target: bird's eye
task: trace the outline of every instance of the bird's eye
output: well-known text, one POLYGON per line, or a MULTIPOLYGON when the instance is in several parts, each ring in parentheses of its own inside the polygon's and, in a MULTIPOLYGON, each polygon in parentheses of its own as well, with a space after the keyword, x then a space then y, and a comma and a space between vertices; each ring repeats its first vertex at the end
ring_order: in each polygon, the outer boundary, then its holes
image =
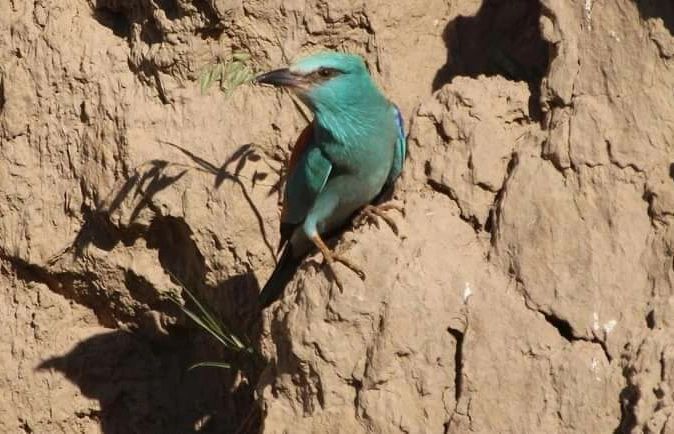
POLYGON ((334 69, 330 68, 319 68, 317 72, 320 77, 325 78, 329 78, 336 75, 337 73, 338 72, 334 69))

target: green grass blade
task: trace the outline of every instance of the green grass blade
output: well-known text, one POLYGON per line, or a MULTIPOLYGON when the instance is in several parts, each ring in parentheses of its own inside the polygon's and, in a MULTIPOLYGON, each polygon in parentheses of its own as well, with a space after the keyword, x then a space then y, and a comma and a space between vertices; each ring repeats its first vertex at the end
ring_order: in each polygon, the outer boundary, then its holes
POLYGON ((202 314, 201 318, 214 330, 220 334, 224 334, 224 331, 221 327, 219 323, 216 319, 200 302, 188 289, 183 286, 183 289, 188 295, 192 301, 201 313, 202 314))
POLYGON ((188 369, 188 370, 192 370, 196 368, 205 367, 212 367, 226 369, 230 369, 231 365, 227 363, 223 362, 222 362, 203 361, 205 362, 201 362, 191 365, 188 369))
POLYGON ((182 310, 203 328, 214 336, 228 348, 233 351, 238 352, 245 348, 245 347, 234 334, 228 330, 218 321, 211 316, 210 313, 201 306, 202 311, 201 315, 193 312, 186 308, 182 310))
POLYGON ((233 53, 232 54, 232 59, 236 61, 243 62, 250 60, 251 56, 249 53, 243 52, 235 52, 233 53))
POLYGON ((188 309, 184 308, 183 311, 188 317, 204 330, 208 332, 226 347, 231 349, 231 343, 227 342, 227 340, 223 338, 223 336, 216 331, 211 328, 210 326, 203 322, 201 318, 197 315, 192 312, 188 309))
POLYGON ((190 291, 184 288, 201 313, 201 315, 198 315, 209 328, 209 332, 217 334, 223 340, 227 342, 229 347, 233 347, 237 351, 244 350, 245 346, 229 329, 222 324, 222 322, 215 318, 211 311, 206 308, 190 291))
POLYGON ((225 67, 222 63, 218 63, 214 66, 212 74, 212 81, 220 81, 223 79, 225 67))
POLYGON ((239 352, 246 349, 246 347, 243 342, 218 320, 215 317, 197 298, 192 292, 187 289, 180 279, 172 273, 170 273, 171 277, 178 283, 196 306, 200 313, 193 312, 182 304, 174 293, 169 297, 178 305, 181 310, 203 329, 212 335, 226 347, 235 352, 239 352))
POLYGON ((204 94, 212 82, 212 69, 208 69, 203 72, 202 73, 199 79, 200 89, 201 93, 204 94))
POLYGON ((247 67, 245 67, 240 69, 234 74, 233 75, 231 79, 232 87, 236 87, 248 81, 249 74, 250 75, 247 67))
POLYGON ((206 93, 207 89, 216 81, 220 90, 228 97, 236 87, 251 81, 254 77, 254 71, 248 64, 251 58, 251 54, 244 52, 232 52, 230 60, 219 60, 215 63, 208 65, 204 72, 199 76, 199 82, 202 94, 206 93))

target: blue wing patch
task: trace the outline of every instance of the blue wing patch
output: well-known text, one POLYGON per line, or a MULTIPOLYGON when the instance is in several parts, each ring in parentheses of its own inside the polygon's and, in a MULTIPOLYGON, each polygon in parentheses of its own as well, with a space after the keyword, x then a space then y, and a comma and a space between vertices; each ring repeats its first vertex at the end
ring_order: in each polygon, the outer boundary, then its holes
POLYGON ((392 184, 400 175, 402 171, 405 158, 406 158, 406 136, 404 128, 404 123, 401 112, 397 106, 393 104, 393 108, 395 116, 396 125, 398 129, 398 133, 394 153, 394 160, 386 182, 387 185, 392 184))

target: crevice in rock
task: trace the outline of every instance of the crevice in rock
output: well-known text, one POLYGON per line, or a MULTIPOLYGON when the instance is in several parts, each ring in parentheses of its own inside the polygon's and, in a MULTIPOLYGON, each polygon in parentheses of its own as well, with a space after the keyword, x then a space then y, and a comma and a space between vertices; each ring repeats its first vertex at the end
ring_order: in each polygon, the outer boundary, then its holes
POLYGON ((553 313, 549 313, 542 310, 538 310, 536 311, 543 315, 546 321, 556 329, 560 336, 569 342, 580 341, 584 341, 599 345, 601 348, 605 356, 608 363, 611 363, 612 359, 606 346, 605 342, 595 337, 591 339, 584 337, 580 337, 575 335, 572 325, 566 320, 553 313))
POLYGON ((544 317, 546 321, 554 327, 563 338, 570 342, 577 340, 574 336, 573 329, 571 325, 566 319, 560 318, 553 314, 544 312, 545 311, 539 311, 544 317))
POLYGON ((652 331, 655 327, 655 315, 654 310, 650 310, 646 316, 645 319, 647 327, 652 331))
POLYGON ((515 170, 519 162, 519 155, 517 152, 513 152, 506 168, 506 174, 501 187, 497 192, 484 227, 486 231, 490 233, 491 237, 490 241, 492 246, 496 246, 496 240, 497 230, 499 226, 502 209, 501 209, 507 190, 508 183, 512 177, 515 170))
POLYGON ((202 39, 212 38, 217 41, 225 30, 225 25, 218 15, 217 11, 214 8, 215 1, 209 0, 193 0, 193 5, 196 9, 204 18, 206 25, 195 30, 195 33, 200 35, 202 39))
POLYGON ((470 414, 470 398, 464 397, 464 345, 467 328, 467 324, 462 330, 449 326, 447 330, 450 335, 454 338, 455 342, 454 365, 454 389, 455 404, 453 409, 444 425, 444 434, 451 432, 452 424, 457 416, 467 417, 470 426, 472 427, 472 418, 470 414), (465 414, 459 410, 463 400, 468 399, 467 405, 465 414))
POLYGON ((314 381, 314 384, 316 388, 316 396, 321 410, 325 410, 325 397, 324 390, 321 378, 319 374, 312 368, 311 370, 311 374, 310 378, 314 381))
POLYGON ((449 326, 448 331, 455 339, 455 355, 454 359, 455 377, 454 381, 455 387, 455 398, 458 404, 463 392, 463 354, 464 332, 449 326))
POLYGON ((471 226, 475 232, 478 232, 483 228, 479 221, 475 215, 466 215, 461 206, 459 200, 457 196, 452 188, 444 184, 438 182, 429 178, 427 181, 428 185, 434 190, 446 196, 454 202, 458 207, 460 212, 459 217, 471 226))
POLYGON ((605 356, 608 363, 610 364, 613 360, 609 352, 607 347, 606 342, 596 337, 592 338, 594 339, 577 338, 580 340, 584 340, 591 343, 599 345, 603 352, 605 356))
POLYGON ((354 407, 354 417, 357 419, 361 418, 358 412, 360 405, 360 395, 363 389, 363 382, 356 378, 352 378, 347 380, 347 384, 354 388, 355 395, 353 403, 354 407))
POLYGON ((27 421, 20 418, 19 421, 20 422, 19 429, 25 434, 30 434, 34 433, 33 429, 30 426, 27 421))
POLYGON ((610 364, 612 359, 605 342, 596 336, 591 338, 577 335, 574 331, 573 325, 567 320, 552 312, 546 311, 538 307, 536 303, 531 300, 531 298, 518 274, 514 270, 510 270, 511 275, 515 278, 520 291, 524 298, 524 306, 531 311, 542 315, 549 324, 556 329, 559 335, 569 343, 576 341, 584 341, 598 345, 602 350, 607 362, 610 364))
POLYGON ((127 16, 122 12, 105 7, 96 7, 93 11, 94 18, 101 24, 111 30, 115 36, 125 39, 129 37, 131 24, 127 16))
POLYGON ((4 81, 0 76, 0 113, 2 113, 6 102, 5 92, 4 85, 4 81))
POLYGON ((169 20, 175 20, 181 17, 181 11, 177 2, 177 0, 155 0, 156 4, 159 9, 163 10, 169 20))
POLYGON ((448 55, 446 64, 437 72, 432 85, 434 91, 448 83, 456 76, 476 77, 482 74, 489 76, 500 75, 510 80, 527 82, 530 89, 529 116, 537 121, 541 117, 540 98, 540 88, 541 82, 548 68, 551 49, 551 44, 544 40, 540 32, 539 21, 541 14, 541 3, 537 0, 484 0, 476 15, 467 17, 461 16, 448 23, 443 33, 443 38, 447 47, 448 55))
POLYGON ((658 18, 662 19, 663 23, 670 33, 674 36, 674 3, 660 0, 636 0, 635 3, 642 19, 658 18))
POLYGON ((86 110, 86 105, 84 101, 80 104, 80 121, 84 124, 88 124, 90 120, 90 118, 86 110))
MULTIPOLYGON (((635 408, 640 398, 641 393, 636 385, 630 384, 623 388, 619 395, 619 399, 621 411, 621 418, 618 427, 613 432, 613 434, 628 434, 633 432, 637 425, 637 419, 635 413, 635 408)), ((624 373, 625 377, 630 377, 625 373, 624 373)))

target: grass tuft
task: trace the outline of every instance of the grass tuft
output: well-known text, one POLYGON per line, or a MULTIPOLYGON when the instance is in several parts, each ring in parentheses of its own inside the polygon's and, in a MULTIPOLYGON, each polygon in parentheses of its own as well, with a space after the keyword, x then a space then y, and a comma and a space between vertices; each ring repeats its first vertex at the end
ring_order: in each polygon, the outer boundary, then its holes
POLYGON ((209 65, 203 70, 198 79, 201 92, 204 95, 214 83, 218 83, 219 89, 228 97, 236 87, 252 81, 255 75, 253 70, 249 63, 251 57, 248 53, 240 52, 234 52, 229 60, 219 60, 215 63, 209 65))
MULTIPOLYGON (((213 337, 229 352, 234 354, 236 359, 244 358, 255 362, 257 358, 257 354, 251 345, 245 342, 240 338, 216 316, 210 308, 203 303, 190 291, 185 286, 181 281, 171 274, 173 278, 181 287, 184 293, 187 294, 195 308, 194 310, 187 307, 182 301, 179 295, 175 293, 169 294, 169 299, 173 302, 198 326, 213 337)), ((232 363, 215 361, 202 361, 192 365, 187 369, 190 370, 201 367, 214 367, 228 369, 233 368, 232 363)))

